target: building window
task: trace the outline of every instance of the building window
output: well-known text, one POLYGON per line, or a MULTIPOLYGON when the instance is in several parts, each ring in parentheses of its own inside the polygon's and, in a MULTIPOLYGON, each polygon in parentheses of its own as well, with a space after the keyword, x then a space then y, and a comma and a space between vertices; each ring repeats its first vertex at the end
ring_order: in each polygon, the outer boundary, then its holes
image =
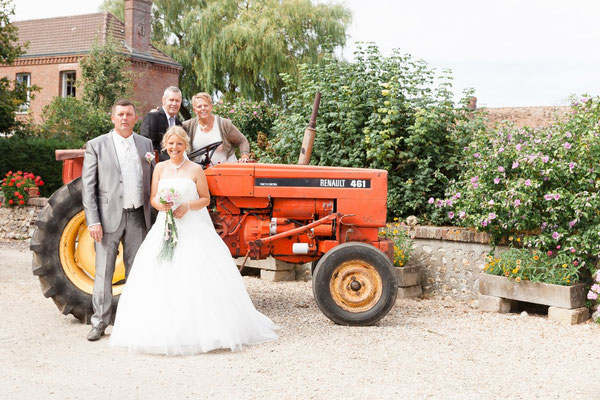
POLYGON ((76 79, 76 71, 62 71, 61 74, 62 89, 61 94, 62 97, 71 97, 76 95, 76 85, 75 87, 76 79))
MULTIPOLYGON (((17 74, 16 75, 16 81, 26 87, 31 87, 31 74, 29 73, 19 73, 17 74)), ((31 91, 27 90, 25 103, 19 105, 19 107, 17 111, 19 113, 25 113, 29 110, 30 104, 30 92, 31 91)))

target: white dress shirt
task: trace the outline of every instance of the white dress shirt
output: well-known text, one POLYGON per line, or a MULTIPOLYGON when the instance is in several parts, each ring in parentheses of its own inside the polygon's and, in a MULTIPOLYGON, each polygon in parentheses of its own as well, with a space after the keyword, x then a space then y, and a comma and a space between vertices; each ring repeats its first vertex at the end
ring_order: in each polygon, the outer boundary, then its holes
POLYGON ((134 139, 132 133, 128 138, 124 138, 113 130, 112 135, 116 150, 123 180, 123 209, 137 208, 143 205, 143 195, 142 172, 139 155, 136 148, 134 139))
POLYGON ((167 120, 169 128, 176 125, 175 117, 171 117, 164 107, 162 107, 162 108, 165 113, 167 120))

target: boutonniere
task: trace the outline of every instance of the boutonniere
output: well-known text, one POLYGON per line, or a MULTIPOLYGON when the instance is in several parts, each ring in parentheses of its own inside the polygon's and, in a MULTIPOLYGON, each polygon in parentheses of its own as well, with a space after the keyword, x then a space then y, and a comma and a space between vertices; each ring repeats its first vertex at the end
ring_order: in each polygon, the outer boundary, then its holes
POLYGON ((153 152, 147 152, 145 155, 146 162, 147 161, 150 165, 155 159, 155 157, 153 152))

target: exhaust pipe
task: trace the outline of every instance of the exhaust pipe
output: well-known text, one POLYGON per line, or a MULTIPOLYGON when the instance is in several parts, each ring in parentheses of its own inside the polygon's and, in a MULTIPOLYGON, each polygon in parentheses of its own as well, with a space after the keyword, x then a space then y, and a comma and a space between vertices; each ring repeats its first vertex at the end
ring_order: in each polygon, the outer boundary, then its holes
POLYGON ((321 93, 317 91, 315 98, 312 112, 309 124, 305 130, 302 146, 298 162, 298 165, 308 165, 310 161, 312 151, 316 132, 316 120, 321 97, 321 93))

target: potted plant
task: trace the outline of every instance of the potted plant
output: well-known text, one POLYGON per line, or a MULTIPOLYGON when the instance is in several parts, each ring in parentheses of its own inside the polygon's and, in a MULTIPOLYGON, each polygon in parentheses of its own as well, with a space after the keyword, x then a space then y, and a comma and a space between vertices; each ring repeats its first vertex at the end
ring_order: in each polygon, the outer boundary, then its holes
POLYGON ((19 171, 15 172, 9 171, 1 182, 0 188, 1 188, 4 198, 5 205, 10 207, 26 205, 27 200, 31 197, 35 197, 39 196, 39 186, 45 185, 40 176, 36 176, 32 173, 19 171))
POLYGON ((568 309, 583 307, 585 302, 586 284, 578 282, 580 270, 579 261, 570 256, 575 253, 573 247, 562 251, 548 251, 544 253, 521 248, 512 248, 498 255, 490 254, 483 273, 480 278, 480 294, 568 309))
POLYGON ((380 235, 388 238, 392 240, 394 244, 393 258, 393 262, 396 272, 397 281, 400 288, 418 287, 416 297, 421 295, 419 270, 414 266, 406 266, 409 260, 413 249, 413 243, 407 231, 407 227, 403 222, 399 224, 398 218, 394 218, 394 222, 389 224, 380 231, 380 235))

